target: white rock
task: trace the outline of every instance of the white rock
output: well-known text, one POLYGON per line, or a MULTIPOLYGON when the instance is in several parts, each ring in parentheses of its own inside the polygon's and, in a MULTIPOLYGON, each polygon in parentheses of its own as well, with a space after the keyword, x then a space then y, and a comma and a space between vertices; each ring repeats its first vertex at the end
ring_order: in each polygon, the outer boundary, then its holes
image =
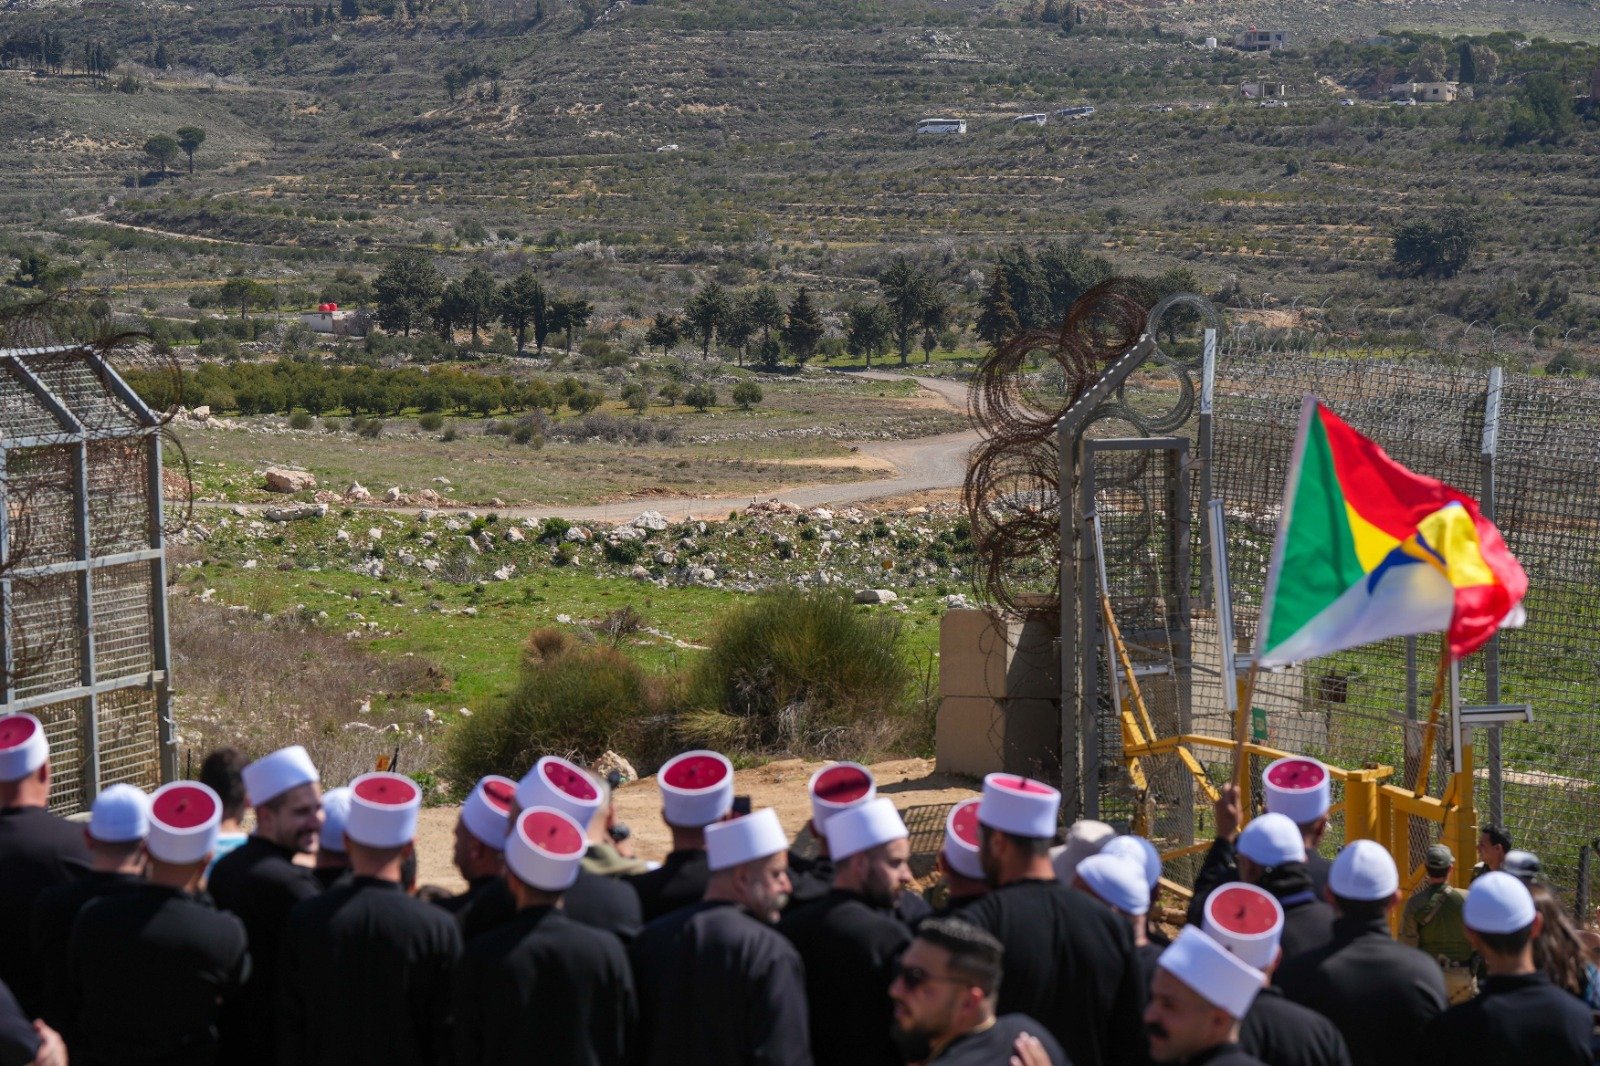
POLYGON ((509 563, 494 571, 492 576, 495 580, 502 581, 509 580, 514 574, 516 570, 516 565, 509 563))
POLYGON ((335 540, 341 543, 348 543, 351 539, 350 533, 344 529, 339 529, 335 535, 335 540))
POLYGON ((458 716, 468 718, 472 717, 473 713, 468 707, 460 707, 457 711, 458 716))
POLYGON ((620 784, 626 784, 633 781, 638 780, 638 774, 630 762, 615 751, 608 750, 590 767, 593 772, 604 779, 614 770, 620 774, 620 784))
POLYGON ((571 616, 567 614, 562 613, 557 615, 555 620, 560 624, 570 624, 572 620, 571 616))
POLYGON ((563 539, 568 542, 575 542, 580 543, 587 542, 590 538, 590 534, 588 530, 580 526, 573 526, 565 532, 563 539))
POLYGON ((399 487, 392 486, 385 491, 384 498, 386 502, 398 502, 401 496, 399 487))
POLYGON ((505 536, 507 540, 514 543, 520 543, 526 540, 525 536, 521 530, 515 527, 511 527, 506 530, 505 536))
POLYGON ((630 571, 630 577, 636 580, 649 580, 651 576, 650 571, 642 565, 635 564, 630 571))
POLYGON ((676 561, 676 556, 672 551, 663 550, 656 553, 655 557, 655 561, 658 565, 667 566, 673 565, 676 561))
POLYGON ((449 486, 453 483, 447 477, 441 476, 437 476, 432 479, 433 483, 449 486))
POLYGON ((440 568, 441 564, 439 560, 435 558, 424 559, 421 565, 423 569, 430 573, 436 572, 440 568))
POLYGON ((824 523, 828 523, 832 522, 834 517, 833 512, 827 509, 818 507, 810 510, 810 515, 820 522, 824 523))
POLYGON ((668 528, 669 523, 658 511, 646 511, 637 516, 630 524, 636 528, 653 531, 662 531, 668 528))
POLYGON ((630 542, 642 539, 645 535, 643 530, 629 526, 622 526, 612 529, 607 535, 607 539, 612 542, 630 542))
POLYGON ((271 467, 264 472, 265 486, 268 491, 280 493, 293 493, 317 488, 316 478, 308 472, 276 467, 271 467))
POLYGON ((898 595, 893 590, 885 589, 864 589, 856 592, 854 599, 857 604, 890 604, 898 601, 898 595))
POLYGON ((381 528, 377 527, 370 527, 367 531, 367 537, 371 540, 376 541, 382 539, 383 532, 381 528))
POLYGON ((357 481, 353 481, 347 489, 345 493, 346 498, 353 501, 363 501, 371 499, 371 492, 357 481))
POLYGON ((242 564, 244 569, 255 569, 257 566, 257 560, 253 559, 249 559, 242 564))
POLYGON ((968 597, 963 594, 951 594, 944 597, 944 604, 947 609, 954 610, 959 610, 972 609, 972 604, 968 597))
POLYGON ((430 509, 422 509, 417 514, 416 520, 420 523, 425 523, 432 520, 435 516, 436 512, 430 509))
POLYGON ((372 709, 370 699, 363 699, 358 706, 358 713, 363 714, 370 714, 372 709))
POLYGON ((200 405, 191 410, 189 414, 193 420, 201 422, 207 421, 211 416, 212 412, 209 405, 200 405))

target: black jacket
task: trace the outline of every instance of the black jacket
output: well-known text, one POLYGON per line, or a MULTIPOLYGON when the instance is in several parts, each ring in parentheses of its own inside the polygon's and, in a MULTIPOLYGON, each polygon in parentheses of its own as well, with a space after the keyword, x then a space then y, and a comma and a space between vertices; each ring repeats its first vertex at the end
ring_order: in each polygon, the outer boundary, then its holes
POLYGON ((36 899, 44 891, 71 881, 87 872, 90 860, 84 837, 84 827, 48 812, 44 807, 15 807, 0 809, 0 982, 5 982, 29 1018, 37 1017, 41 1011, 39 977, 34 961, 30 924, 36 899))
POLYGON ((1576 1066, 1590 1063, 1594 1014, 1587 1005, 1554 984, 1541 972, 1528 975, 1487 977, 1476 998, 1448 1009, 1430 1022, 1423 1035, 1423 1045, 1431 1062, 1470 1062, 1477 1066, 1576 1066))
POLYGON ((1421 952, 1392 940, 1387 922, 1380 917, 1365 923, 1342 917, 1334 922, 1334 939, 1330 945, 1284 960, 1273 979, 1289 998, 1326 1016, 1344 1037, 1353 1060, 1363 1066, 1413 1066, 1423 1028, 1445 1009, 1446 995, 1441 972, 1435 962, 1421 952))
POLYGON ((910 940, 910 931, 889 910, 877 908, 860 895, 835 888, 827 895, 785 915, 778 928, 797 948, 805 967, 812 1051, 816 1061, 841 1066, 900 1066, 900 1055, 889 1035, 894 1015, 888 992, 899 958, 910 940))
POLYGON ((92 900, 101 896, 116 894, 145 884, 142 878, 131 874, 89 871, 82 877, 41 893, 35 904, 32 931, 38 970, 40 1016, 49 1025, 59 1031, 67 1024, 64 1008, 68 993, 67 965, 68 949, 73 925, 82 909, 92 900))
MULTIPOLYGON (((626 946, 642 930, 641 905, 637 893, 618 878, 594 874, 580 868, 577 881, 563 894, 563 912, 572 920, 612 933, 626 946)), ((515 904, 504 878, 499 877, 484 884, 470 903, 458 913, 464 939, 469 941, 510 921, 516 912, 515 904)))
POLYGON ((929 1061, 931 1066, 1003 1066, 1011 1061, 1013 1047, 1018 1036, 1026 1032, 1038 1039, 1048 1055, 1053 1066, 1071 1066, 1070 1060, 1047 1028, 1034 1019, 1018 1014, 998 1016, 994 1025, 981 1033, 969 1033, 954 1040, 937 1056, 929 1061))
POLYGON ((704 895, 710 876, 704 849, 686 849, 671 852, 657 869, 621 878, 623 882, 631 886, 639 896, 643 922, 648 923, 679 908, 699 902, 704 895))
POLYGON ((1279 989, 1269 986, 1258 994, 1241 1024, 1240 1048, 1271 1066, 1353 1066, 1345 1039, 1328 1019, 1308 1008, 1289 1000, 1279 989))

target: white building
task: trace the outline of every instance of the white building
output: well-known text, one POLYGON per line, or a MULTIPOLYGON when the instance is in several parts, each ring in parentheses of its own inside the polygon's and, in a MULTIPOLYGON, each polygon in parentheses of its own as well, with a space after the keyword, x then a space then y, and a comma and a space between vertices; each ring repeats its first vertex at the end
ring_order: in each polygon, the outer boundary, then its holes
POLYGON ((360 321, 356 313, 340 309, 336 303, 324 303, 314 312, 304 312, 299 315, 300 322, 316 332, 323 334, 347 336, 362 336, 360 321))
POLYGON ((1253 27, 1236 35, 1235 48, 1246 51, 1266 51, 1286 49, 1288 42, 1288 34, 1286 30, 1272 29, 1262 30, 1253 27))
POLYGON ((945 118, 926 118, 918 122, 916 130, 917 134, 965 134, 967 130, 966 120, 945 118))
POLYGON ((1448 103, 1455 102, 1459 94, 1459 83, 1454 81, 1429 83, 1409 82, 1392 84, 1389 89, 1392 98, 1414 100, 1420 103, 1448 103))

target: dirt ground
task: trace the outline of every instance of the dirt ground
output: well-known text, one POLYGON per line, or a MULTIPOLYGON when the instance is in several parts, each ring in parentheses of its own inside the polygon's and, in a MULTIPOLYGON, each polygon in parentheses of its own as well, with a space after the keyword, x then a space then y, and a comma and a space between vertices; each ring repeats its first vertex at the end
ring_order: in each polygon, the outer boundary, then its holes
MULTIPOLYGON (((751 795, 753 808, 774 807, 787 833, 797 835, 809 817, 808 779, 823 763, 793 759, 736 772, 736 791, 751 795)), ((902 759, 872 765, 880 795, 892 798, 903 813, 922 807, 942 807, 978 794, 973 780, 936 772, 932 759, 902 759)), ((660 861, 670 848, 670 837, 659 816, 660 800, 654 776, 622 787, 616 793, 618 818, 630 827, 638 857, 660 861)), ((465 886, 452 864, 453 834, 459 808, 441 807, 422 810, 418 828, 419 884, 436 884, 455 892, 465 886)), ((924 836, 931 845, 934 825, 923 828, 909 818, 915 850, 924 836)), ((937 827, 942 835, 942 820, 937 827)))

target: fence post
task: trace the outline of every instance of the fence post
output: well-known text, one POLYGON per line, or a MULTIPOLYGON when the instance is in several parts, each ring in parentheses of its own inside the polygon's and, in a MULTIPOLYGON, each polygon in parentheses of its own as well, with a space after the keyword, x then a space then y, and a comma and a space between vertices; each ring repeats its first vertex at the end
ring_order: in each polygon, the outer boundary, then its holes
POLYGON ((1591 845, 1585 844, 1579 848, 1578 865, 1578 874, 1575 895, 1574 915, 1580 927, 1584 926, 1589 906, 1589 880, 1591 845))
POLYGON ((1345 781, 1345 842, 1357 839, 1379 839, 1379 793, 1376 771, 1359 770, 1350 772, 1345 781))
MULTIPOLYGON (((1493 367, 1488 371, 1481 452, 1480 512, 1492 522, 1497 520, 1496 493, 1496 464, 1498 444, 1501 396, 1504 385, 1503 368, 1493 367)), ((1498 825, 1504 825, 1504 808, 1501 730, 1499 726, 1490 726, 1487 733, 1488 819, 1498 825)), ((1497 704, 1501 701, 1499 639, 1497 633, 1482 651, 1485 674, 1486 704, 1497 704)))

